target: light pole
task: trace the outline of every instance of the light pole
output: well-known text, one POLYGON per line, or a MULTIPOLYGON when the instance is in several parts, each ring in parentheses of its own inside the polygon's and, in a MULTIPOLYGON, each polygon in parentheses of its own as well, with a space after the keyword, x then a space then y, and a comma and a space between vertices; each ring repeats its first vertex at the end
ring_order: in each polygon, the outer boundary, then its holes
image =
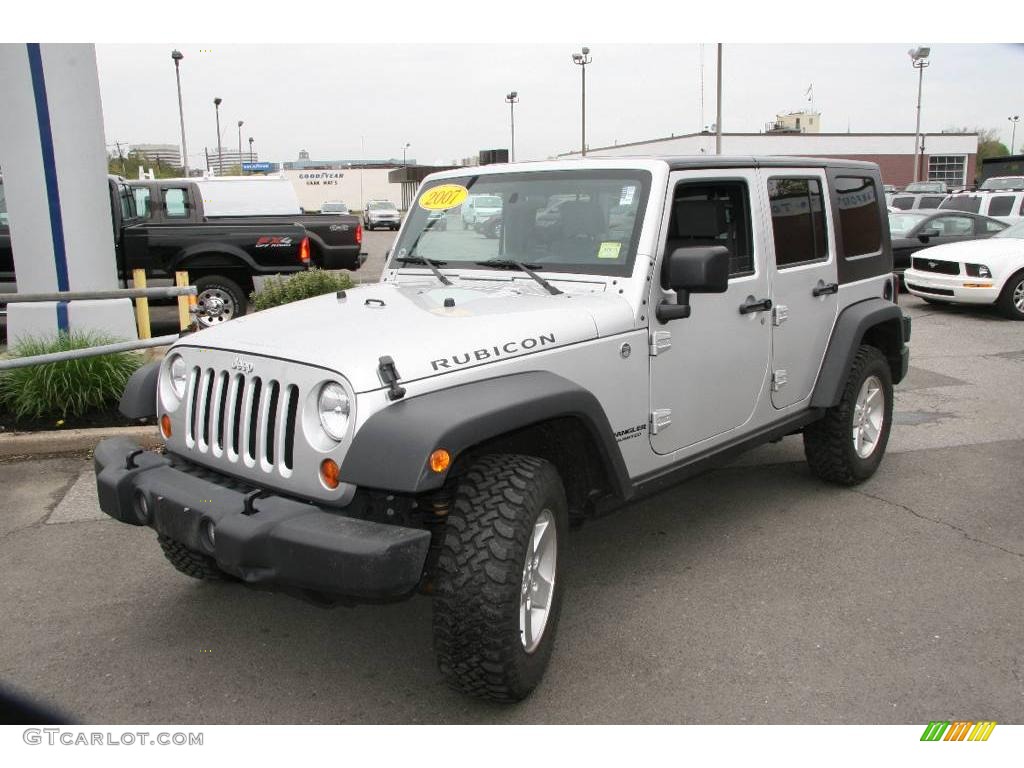
POLYGON ((1015 131, 1017 122, 1021 119, 1019 115, 1015 115, 1008 118, 1012 125, 1010 155, 1014 155, 1015 143, 1015 131))
POLYGON ((722 83, 723 79, 722 64, 722 45, 720 42, 717 46, 717 96, 716 101, 717 105, 716 126, 716 155, 721 155, 722 127, 722 83))
POLYGON ((186 143, 181 89, 179 64, 183 58, 183 54, 176 49, 171 52, 172 61, 174 61, 177 86, 182 147, 182 155, 184 174, 186 178, 189 177, 188 155, 186 143))
POLYGON ((218 175, 223 175, 222 145, 221 138, 221 132, 219 124, 219 107, 222 102, 221 97, 215 97, 213 101, 215 107, 218 144, 218 175))
POLYGON ((908 54, 912 60, 912 66, 919 70, 919 83, 917 105, 917 121, 915 133, 914 171, 913 178, 915 182, 920 181, 921 149, 921 134, 920 130, 923 71, 930 63, 927 59, 930 54, 930 47, 920 46, 909 50, 908 54))
POLYGON ((506 95, 505 100, 510 106, 511 134, 511 162, 515 162, 515 135, 514 112, 514 107, 515 103, 518 103, 518 94, 515 90, 506 95))
POLYGON ((249 162, 252 163, 253 161, 253 144, 254 140, 252 136, 248 138, 249 148, 249 162))
POLYGON ((245 122, 240 119, 237 123, 238 133, 238 157, 240 170, 241 172, 242 154, 242 149, 241 128, 245 122))
POLYGON ((406 157, 407 149, 412 145, 409 143, 405 143, 403 147, 403 167, 407 167, 406 157))
POLYGON ((586 82, 585 75, 586 65, 591 63, 590 48, 583 46, 580 53, 572 53, 572 60, 574 64, 581 66, 581 156, 586 156, 586 82))

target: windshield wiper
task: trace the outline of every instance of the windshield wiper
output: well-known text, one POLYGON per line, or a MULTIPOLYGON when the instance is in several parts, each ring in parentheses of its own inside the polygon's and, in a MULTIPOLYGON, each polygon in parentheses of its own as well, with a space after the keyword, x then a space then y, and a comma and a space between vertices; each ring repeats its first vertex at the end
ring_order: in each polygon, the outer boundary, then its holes
POLYGON ((558 295, 564 292, 552 285, 533 271, 530 266, 536 267, 538 265, 527 265, 515 259, 502 258, 483 261, 478 261, 474 263, 478 265, 499 269, 504 269, 515 268, 526 273, 533 279, 548 291, 551 295, 558 295))
POLYGON ((448 262, 440 261, 436 261, 420 256, 403 256, 401 257, 396 257, 395 261, 402 263, 415 263, 427 265, 435 275, 444 285, 449 286, 453 284, 438 268, 439 265, 444 265, 448 262))

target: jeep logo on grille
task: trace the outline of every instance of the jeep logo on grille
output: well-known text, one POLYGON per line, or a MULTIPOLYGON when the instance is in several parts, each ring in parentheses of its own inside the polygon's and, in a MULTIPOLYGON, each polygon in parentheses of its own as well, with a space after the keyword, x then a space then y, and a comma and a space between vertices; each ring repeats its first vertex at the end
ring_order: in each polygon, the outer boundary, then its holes
POLYGON ((236 356, 232 362, 231 367, 233 370, 237 370, 247 374, 251 373, 254 369, 253 363, 245 360, 239 356, 236 356))

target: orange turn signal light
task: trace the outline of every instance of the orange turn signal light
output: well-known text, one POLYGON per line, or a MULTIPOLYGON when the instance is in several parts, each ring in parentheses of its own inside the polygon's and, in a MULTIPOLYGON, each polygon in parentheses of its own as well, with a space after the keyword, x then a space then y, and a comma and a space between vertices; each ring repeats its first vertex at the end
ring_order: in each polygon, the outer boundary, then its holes
POLYGON ((162 434, 165 439, 169 439, 172 435, 172 430, 171 421, 168 415, 165 414, 160 417, 160 429, 162 434))
POLYGON ((337 463, 331 459, 324 459, 320 466, 320 479, 326 487, 332 490, 337 488, 340 483, 340 469, 337 463))
POLYGON ((449 468, 451 461, 451 457, 448 451, 441 449, 437 449, 430 454, 429 461, 429 465, 431 470, 436 473, 441 473, 445 471, 449 468))

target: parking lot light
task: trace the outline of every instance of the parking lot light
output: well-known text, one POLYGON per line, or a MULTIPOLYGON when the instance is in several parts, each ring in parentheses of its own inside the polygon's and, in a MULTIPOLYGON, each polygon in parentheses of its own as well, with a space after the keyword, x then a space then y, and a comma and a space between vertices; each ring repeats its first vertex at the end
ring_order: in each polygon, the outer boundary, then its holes
POLYGON ((219 107, 222 102, 221 97, 215 97, 213 101, 215 107, 217 136, 218 140, 218 175, 223 175, 223 161, 222 152, 221 131, 219 123, 219 107))
POLYGON ((518 95, 517 91, 512 91, 506 95, 505 100, 510 106, 511 134, 511 143, 510 158, 511 162, 515 162, 515 135, 514 112, 514 106, 518 101, 518 95))
POLYGON ((1016 125, 1020 118, 1019 114, 1007 118, 1012 124, 1011 140, 1010 155, 1014 155, 1015 143, 1015 133, 1016 125))
POLYGON ((585 73, 587 64, 591 63, 592 59, 589 47, 583 46, 580 53, 572 53, 572 59, 573 63, 581 67, 581 156, 586 156, 586 82, 585 73))
POLYGON ((179 50, 175 49, 171 51, 171 57, 174 62, 177 88, 182 147, 182 158, 184 174, 187 179, 189 175, 188 156, 186 142, 183 112, 179 65, 184 56, 179 50))
POLYGON ((242 154, 242 147, 241 128, 244 124, 244 121, 240 120, 237 122, 238 134, 238 157, 240 169, 241 172, 242 154))
POLYGON ((929 66, 930 47, 921 46, 909 50, 908 54, 912 60, 912 66, 919 70, 919 83, 917 103, 917 121, 915 135, 914 172, 913 178, 915 182, 920 180, 921 172, 920 168, 923 152, 923 144, 920 127, 923 77, 923 69, 929 66))

